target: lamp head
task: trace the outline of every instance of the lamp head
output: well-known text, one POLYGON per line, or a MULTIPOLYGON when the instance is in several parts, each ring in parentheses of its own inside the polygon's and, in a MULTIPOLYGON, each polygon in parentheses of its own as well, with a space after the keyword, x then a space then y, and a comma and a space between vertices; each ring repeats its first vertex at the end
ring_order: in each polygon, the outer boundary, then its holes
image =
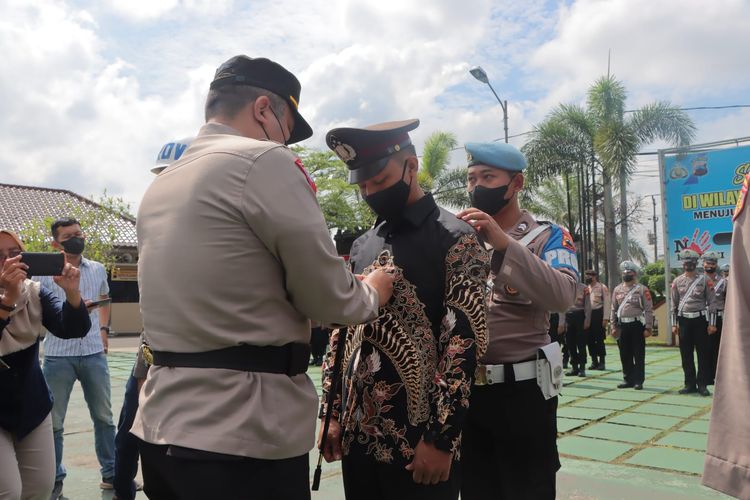
POLYGON ((487 84, 489 84, 488 76, 484 70, 479 66, 475 66, 469 70, 472 76, 481 82, 487 84))

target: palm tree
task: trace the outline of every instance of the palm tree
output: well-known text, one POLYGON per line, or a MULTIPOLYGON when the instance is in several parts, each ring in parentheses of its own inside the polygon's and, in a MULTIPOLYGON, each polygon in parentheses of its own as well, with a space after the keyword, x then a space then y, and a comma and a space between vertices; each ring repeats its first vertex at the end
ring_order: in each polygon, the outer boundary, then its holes
POLYGON ((450 132, 436 131, 429 136, 425 141, 418 180, 423 189, 432 193, 438 203, 456 208, 462 208, 469 205, 469 199, 466 190, 466 173, 464 169, 458 168, 451 169, 448 165, 450 158, 450 153, 457 147, 458 143, 454 134, 450 132))
MULTIPOLYGON (((523 148, 529 162, 528 176, 531 182, 551 175, 583 169, 593 164, 600 170, 604 201, 604 226, 606 250, 607 275, 610 280, 618 273, 617 239, 613 195, 613 180, 617 181, 620 197, 621 213, 627 213, 627 183, 635 168, 637 152, 645 145, 656 139, 663 139, 674 145, 687 145, 694 137, 695 127, 688 115, 667 102, 655 102, 631 113, 625 111, 626 92, 624 85, 613 76, 599 78, 588 91, 586 108, 562 104, 543 122, 534 129, 531 140, 523 148)), ((621 256, 626 259, 629 255, 628 221, 623 220, 621 232, 621 256)))

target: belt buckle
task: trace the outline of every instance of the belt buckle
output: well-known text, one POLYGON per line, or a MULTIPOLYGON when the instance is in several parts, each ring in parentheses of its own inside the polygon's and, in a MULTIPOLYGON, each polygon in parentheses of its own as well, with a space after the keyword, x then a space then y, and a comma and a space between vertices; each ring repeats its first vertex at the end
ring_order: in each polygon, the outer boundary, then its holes
POLYGON ((474 384, 478 386, 482 386, 487 385, 486 366, 478 364, 475 370, 475 380, 474 384))
POLYGON ((153 365, 153 354, 148 344, 143 343, 141 346, 141 350, 142 352, 143 358, 147 365, 149 366, 153 365))

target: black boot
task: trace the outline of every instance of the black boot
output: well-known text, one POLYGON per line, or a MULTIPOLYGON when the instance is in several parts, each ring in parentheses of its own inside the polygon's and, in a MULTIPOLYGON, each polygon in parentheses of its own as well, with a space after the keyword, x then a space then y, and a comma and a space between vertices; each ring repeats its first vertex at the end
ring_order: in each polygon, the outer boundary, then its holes
POLYGON ((579 371, 576 365, 572 364, 574 365, 571 365, 571 370, 565 373, 566 376, 577 376, 579 373, 579 371))
POLYGON ((587 368, 590 370, 595 370, 599 369, 599 364, 596 357, 594 356, 592 356, 592 360, 591 365, 587 368))
POLYGON ((585 363, 582 363, 579 368, 578 373, 577 375, 580 377, 586 377, 585 367, 585 363))

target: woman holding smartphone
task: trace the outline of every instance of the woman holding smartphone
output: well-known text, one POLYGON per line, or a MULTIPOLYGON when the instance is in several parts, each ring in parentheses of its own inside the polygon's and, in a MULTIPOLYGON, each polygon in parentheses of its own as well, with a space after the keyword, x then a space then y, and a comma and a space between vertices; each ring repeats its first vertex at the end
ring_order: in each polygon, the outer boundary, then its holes
POLYGON ((66 264, 60 276, 55 276, 54 280, 66 293, 66 303, 61 303, 49 291, 27 278, 27 265, 21 262, 22 243, 15 233, 0 229, 0 395, 0 499, 48 499, 52 491, 55 477, 55 456, 50 411, 52 407, 52 400, 39 364, 39 341, 45 328, 60 338, 84 337, 90 327, 89 314, 81 298, 79 290, 80 273, 78 269, 66 264))

